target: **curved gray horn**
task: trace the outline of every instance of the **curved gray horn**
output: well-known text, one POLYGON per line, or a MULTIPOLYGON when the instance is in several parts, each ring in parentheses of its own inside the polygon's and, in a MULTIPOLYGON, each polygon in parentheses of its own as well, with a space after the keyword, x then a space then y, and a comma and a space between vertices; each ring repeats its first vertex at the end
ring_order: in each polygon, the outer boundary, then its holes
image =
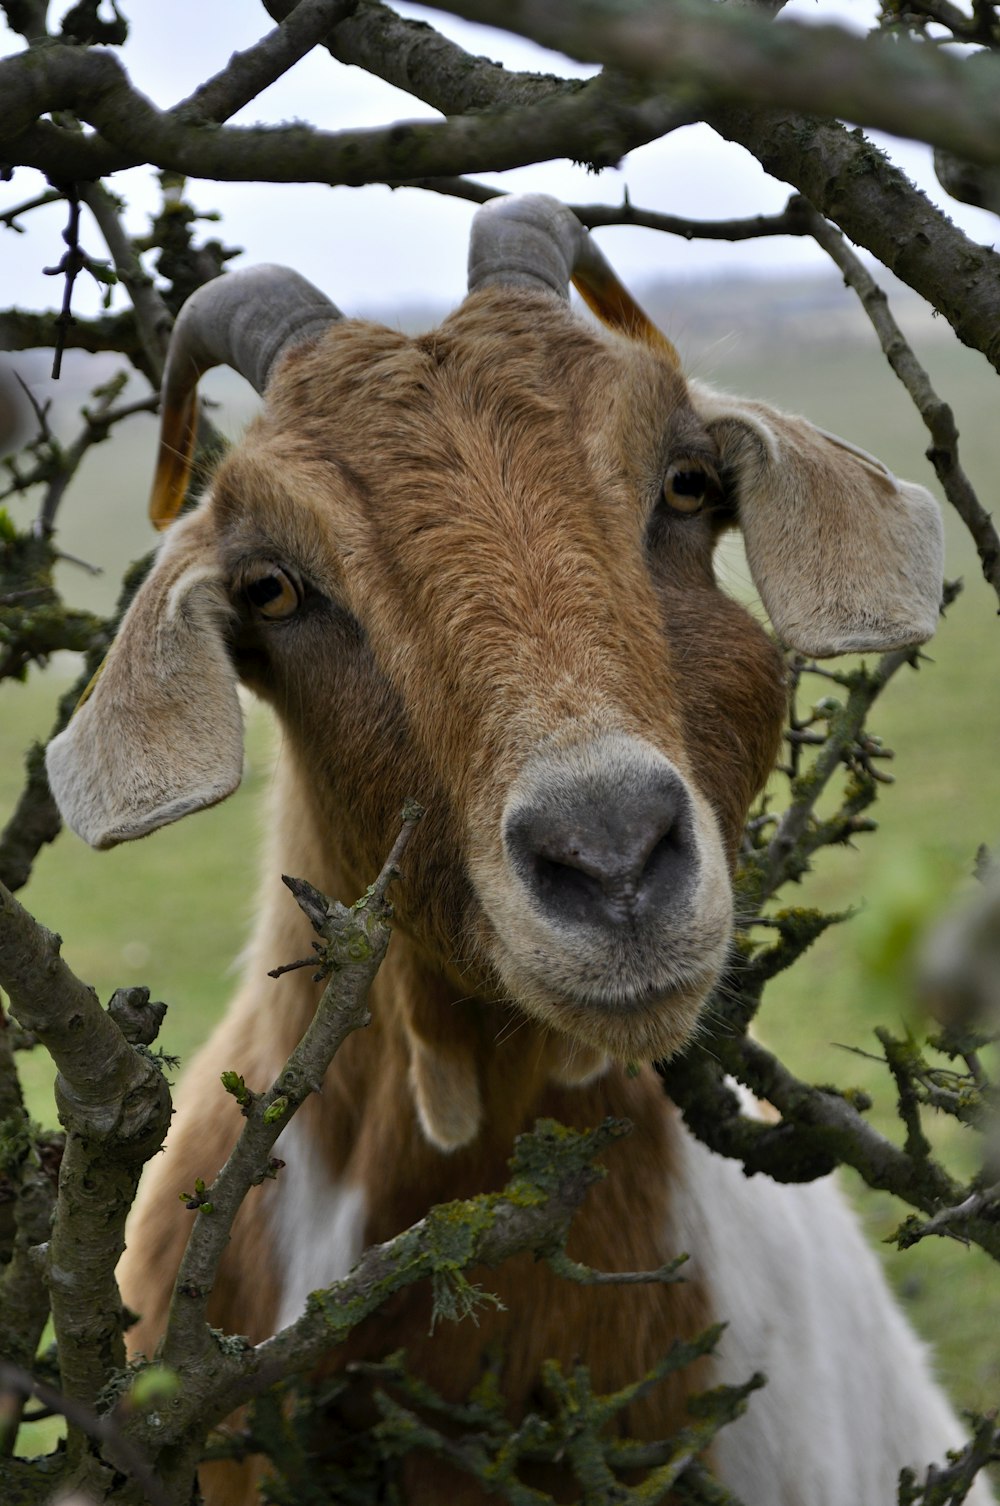
POLYGON ((183 305, 171 336, 163 387, 183 386, 194 366, 200 375, 215 365, 228 365, 245 377, 261 395, 280 356, 293 345, 317 338, 332 321, 342 317, 335 305, 311 283, 289 268, 265 264, 225 274, 200 287, 183 305))
POLYGON ((545 288, 568 300, 569 284, 589 236, 572 211, 551 196, 533 193, 492 198, 477 211, 472 223, 468 268, 469 292, 491 285, 545 288))
POLYGON ((288 268, 263 264, 221 276, 199 288, 182 307, 171 336, 161 392, 160 446, 150 506, 150 518, 160 529, 173 520, 182 503, 189 475, 197 421, 196 388, 201 375, 215 366, 228 365, 239 373, 262 395, 280 358, 295 346, 317 339, 331 323, 342 317, 336 306, 307 280, 288 268))
POLYGON ((573 212, 553 197, 538 193, 494 198, 480 208, 473 219, 469 255, 468 284, 470 293, 491 286, 545 289, 567 300, 571 280, 593 312, 607 325, 658 349, 678 369, 681 361, 673 345, 633 299, 573 212))

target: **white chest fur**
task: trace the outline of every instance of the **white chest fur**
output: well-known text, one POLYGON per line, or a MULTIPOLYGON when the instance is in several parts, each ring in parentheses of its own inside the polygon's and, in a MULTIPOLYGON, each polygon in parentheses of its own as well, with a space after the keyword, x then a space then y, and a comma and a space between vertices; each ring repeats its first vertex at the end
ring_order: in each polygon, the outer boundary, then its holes
POLYGON ((276 1324, 279 1331, 303 1313, 309 1293, 346 1276, 361 1254, 366 1209, 363 1189, 332 1179, 326 1161, 298 1119, 292 1121, 275 1143, 275 1155, 285 1161, 271 1205, 272 1228, 281 1276, 281 1293, 276 1324))

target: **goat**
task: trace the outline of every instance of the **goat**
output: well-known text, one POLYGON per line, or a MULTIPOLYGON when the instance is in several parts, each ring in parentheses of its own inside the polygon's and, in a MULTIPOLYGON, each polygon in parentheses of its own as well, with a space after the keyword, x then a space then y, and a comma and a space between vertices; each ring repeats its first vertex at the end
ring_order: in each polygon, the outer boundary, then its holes
MULTIPOLYGON (((187 483, 199 374, 226 361, 266 396, 265 410, 220 465, 204 501, 172 526, 91 693, 47 754, 50 782, 68 824, 98 848, 134 838, 229 795, 242 775, 238 679, 274 706, 284 733, 263 904, 242 988, 179 1087, 175 1125, 141 1192, 119 1278, 125 1300, 141 1312, 134 1347, 153 1353, 185 1239, 176 1194, 220 1167, 240 1128, 237 1107, 217 1090, 220 1070, 237 1067, 252 1086, 270 1082, 311 1017, 319 990, 301 971, 272 982, 266 970, 305 949, 304 922, 274 877, 289 871, 348 901, 364 889, 389 847, 404 795, 426 805, 395 894, 396 936, 372 992, 373 1027, 350 1038, 280 1141, 285 1170, 255 1193, 233 1231, 211 1321, 257 1341, 298 1316, 310 1291, 345 1274, 367 1243, 390 1238, 440 1201, 500 1186, 514 1135, 544 1114, 582 1129, 613 1113, 635 1126, 575 1223, 573 1255, 602 1270, 650 1269, 687 1250, 690 1280, 670 1287, 576 1288, 523 1259, 487 1278, 507 1310, 428 1337, 428 1295, 420 1290, 355 1333, 345 1359, 406 1347, 410 1365, 449 1398, 465 1396, 498 1339, 512 1415, 527 1410, 542 1359, 584 1357, 601 1392, 623 1386, 715 1316, 730 1322, 714 1362, 634 1405, 626 1424, 638 1437, 664 1436, 684 1420, 685 1388, 766 1371, 770 1382, 713 1446, 714 1469, 748 1506, 889 1506, 900 1467, 943 1455, 961 1432, 835 1185, 756 1182, 691 1138, 648 1065, 689 1042, 730 945, 732 867, 744 819, 779 750, 786 700, 782 657, 770 636, 715 584, 711 553, 721 530, 740 524, 754 581, 780 640, 812 656, 920 644, 934 631, 941 587, 941 520, 928 493, 804 420, 685 381, 676 351, 630 299, 572 214, 534 194, 490 204, 474 219, 468 298, 435 332, 417 338, 348 319, 298 275, 276 267, 231 274, 199 290, 180 313, 169 355, 153 518, 171 523, 187 483), (571 277, 611 329, 591 328, 566 306, 571 277)), ((410 1461, 407 1501, 482 1502, 482 1491, 441 1464, 410 1461)), ((211 1503, 243 1500, 252 1483, 224 1472, 207 1483, 211 1503)))

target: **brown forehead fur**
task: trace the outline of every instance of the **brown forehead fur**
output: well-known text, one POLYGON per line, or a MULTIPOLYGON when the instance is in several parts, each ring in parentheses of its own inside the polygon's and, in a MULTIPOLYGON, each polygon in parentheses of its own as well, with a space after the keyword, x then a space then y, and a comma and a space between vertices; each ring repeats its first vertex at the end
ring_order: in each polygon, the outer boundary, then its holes
POLYGON ((218 475, 215 509, 232 560, 243 551, 290 564, 361 621, 380 674, 407 706, 407 734, 465 819, 486 818, 481 770, 489 767, 498 799, 528 747, 550 728, 612 708, 616 724, 661 748, 707 792, 732 846, 749 801, 772 762, 782 690, 774 652, 746 614, 717 591, 711 569, 712 530, 704 519, 681 519, 652 567, 646 551, 646 526, 670 459, 711 451, 676 369, 649 348, 586 328, 549 296, 490 292, 474 295, 439 330, 416 341, 373 325, 336 325, 319 345, 288 358, 269 392, 267 413, 218 475))

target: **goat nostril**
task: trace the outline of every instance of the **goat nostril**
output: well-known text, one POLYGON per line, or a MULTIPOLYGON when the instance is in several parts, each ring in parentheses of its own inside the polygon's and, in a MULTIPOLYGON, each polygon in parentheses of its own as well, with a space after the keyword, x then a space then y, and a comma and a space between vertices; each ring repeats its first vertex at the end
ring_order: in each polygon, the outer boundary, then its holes
POLYGON ((537 800, 510 813, 505 823, 505 841, 509 857, 536 904, 550 916, 575 924, 600 927, 644 924, 656 914, 684 903, 696 881, 698 863, 689 798, 675 774, 659 770, 627 795, 617 783, 611 787, 594 779, 539 788, 537 800))
MULTIPOLYGON (((546 908, 560 908, 577 912, 581 919, 600 901, 604 888, 600 880, 573 862, 563 862, 535 853, 531 865, 535 892, 546 908)), ((579 852, 573 852, 572 857, 579 857, 579 852)))
POLYGON ((676 825, 671 825, 653 845, 643 866, 640 883, 644 886, 653 883, 687 861, 690 856, 685 832, 676 825))

